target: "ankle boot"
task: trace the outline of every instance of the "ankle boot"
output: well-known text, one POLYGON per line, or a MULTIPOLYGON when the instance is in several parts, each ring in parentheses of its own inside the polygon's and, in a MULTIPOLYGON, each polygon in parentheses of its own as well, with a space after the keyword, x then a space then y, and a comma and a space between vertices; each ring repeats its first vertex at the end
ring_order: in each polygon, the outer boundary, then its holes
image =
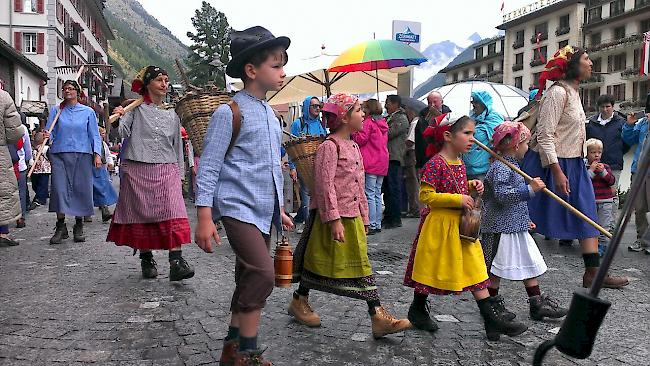
POLYGON ((298 296, 294 295, 288 309, 288 314, 293 317, 300 323, 309 327, 321 327, 321 321, 320 317, 317 313, 313 311, 308 301, 308 297, 304 296, 298 296))
MULTIPOLYGON (((626 277, 611 276, 607 274, 604 280, 603 285, 604 288, 618 289, 628 285, 630 280, 626 277)), ((591 287, 592 283, 595 278, 598 271, 599 267, 586 267, 585 272, 583 276, 583 287, 587 288, 591 287)))
POLYGON ((401 332, 412 327, 410 321, 407 319, 397 319, 390 314, 381 306, 375 308, 375 314, 371 315, 372 329, 372 334, 375 339, 381 338, 386 335, 401 332))
POLYGON ((169 274, 170 281, 178 281, 189 278, 193 277, 195 273, 193 268, 182 258, 178 259, 170 260, 170 276, 169 274))
POLYGON ((261 350, 250 350, 248 351, 238 352, 235 357, 234 366, 272 366, 271 362, 263 358, 262 353, 265 351, 261 350))
POLYGON ((83 223, 76 223, 73 227, 73 241, 76 242, 85 242, 85 238, 83 230, 83 223))
POLYGON ((568 313, 568 309, 560 307, 558 302, 554 299, 547 295, 542 293, 542 294, 537 296, 533 296, 529 298, 530 311, 530 315, 531 319, 541 321, 545 317, 555 319, 562 318, 568 313))
POLYGON ((239 342, 236 338, 228 341, 227 340, 224 344, 220 358, 219 363, 220 366, 233 366, 235 361, 235 357, 236 357, 239 346, 239 342))
POLYGON ((149 279, 153 279, 157 277, 158 273, 157 268, 157 264, 153 258, 154 257, 149 257, 151 258, 141 258, 141 266, 142 274, 143 278, 149 279))
POLYGON ((515 319, 517 315, 513 313, 506 309, 503 297, 500 295, 495 295, 497 296, 493 296, 497 309, 504 319, 510 321, 515 319))
POLYGON ((409 308, 407 317, 413 326, 419 329, 431 332, 436 332, 439 328, 434 320, 432 320, 430 316, 430 311, 428 303, 426 304, 424 308, 417 307, 412 303, 409 308))
POLYGON ((488 340, 493 341, 498 341, 502 333, 509 336, 515 336, 521 334, 527 330, 527 326, 522 323, 506 320, 498 309, 498 305, 493 297, 491 297, 477 301, 481 315, 484 320, 484 324, 488 340))
POLYGON ((102 221, 105 222, 109 221, 112 217, 112 213, 110 211, 107 206, 101 206, 100 209, 102 216, 102 221))
POLYGON ((57 222, 55 232, 51 239, 50 240, 50 244, 56 245, 57 244, 61 244, 64 239, 68 239, 69 237, 68 230, 66 225, 65 222, 61 223, 57 222))

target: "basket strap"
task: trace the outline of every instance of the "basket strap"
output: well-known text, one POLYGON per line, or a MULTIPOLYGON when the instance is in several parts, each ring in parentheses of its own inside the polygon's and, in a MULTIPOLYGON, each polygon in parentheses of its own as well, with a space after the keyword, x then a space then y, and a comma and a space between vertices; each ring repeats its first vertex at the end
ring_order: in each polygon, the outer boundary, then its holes
POLYGON ((228 104, 231 109, 233 115, 232 124, 232 133, 231 138, 226 154, 232 149, 240 132, 242 119, 241 112, 239 107, 236 101, 231 100, 228 104))

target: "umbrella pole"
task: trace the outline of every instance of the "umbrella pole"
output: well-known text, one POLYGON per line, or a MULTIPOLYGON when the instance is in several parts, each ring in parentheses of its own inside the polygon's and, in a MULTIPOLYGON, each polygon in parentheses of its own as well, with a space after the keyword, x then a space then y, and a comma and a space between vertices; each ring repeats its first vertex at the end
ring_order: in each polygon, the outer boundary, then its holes
POLYGON ((376 84, 377 96, 378 101, 379 99, 379 86, 378 71, 376 67, 375 70, 375 74, 376 84))

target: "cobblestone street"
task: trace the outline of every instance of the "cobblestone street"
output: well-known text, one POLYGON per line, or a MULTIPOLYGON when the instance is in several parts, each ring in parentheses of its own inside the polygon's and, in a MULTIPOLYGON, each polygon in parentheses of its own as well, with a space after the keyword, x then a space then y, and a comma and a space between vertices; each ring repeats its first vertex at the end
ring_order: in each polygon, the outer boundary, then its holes
MULTIPOLYGON (((155 253, 161 275, 157 280, 142 280, 138 260, 130 251, 104 242, 108 227, 97 214, 94 222, 86 225, 86 243, 73 243, 71 239, 59 246, 50 246, 48 241, 54 229, 54 218, 43 206, 29 214, 26 229, 12 229, 12 235, 20 241, 21 246, 1 249, 0 275, 3 279, 0 294, 0 365, 71 365, 93 363, 104 365, 216 365, 228 324, 228 307, 234 283, 234 255, 226 243, 209 256, 194 245, 185 246, 184 255, 196 270, 196 277, 181 283, 169 283, 166 253, 155 253)), ((292 292, 288 289, 275 289, 263 314, 261 342, 269 348, 264 355, 278 365, 530 365, 535 347, 544 340, 550 339, 561 322, 534 322, 529 319, 525 292, 521 284, 504 282, 501 292, 507 303, 531 329, 517 338, 502 337, 500 342, 487 342, 477 307, 469 294, 447 297, 430 297, 432 313, 440 318, 440 330, 433 335, 415 330, 376 341, 370 335, 370 323, 365 303, 314 292, 310 300, 323 319, 322 328, 310 329, 293 322, 285 312, 292 292)), ((614 264, 613 273, 629 275, 632 283, 624 290, 604 290, 601 295, 613 303, 599 335, 595 350, 590 359, 579 361, 566 358, 553 350, 547 360, 547 365, 650 365, 648 325, 650 316, 649 271, 650 256, 627 252, 625 247, 633 240, 633 228, 629 228, 614 264)), ((401 285, 407 258, 417 227, 417 219, 407 219, 403 228, 384 232, 369 238, 369 250, 384 305, 397 316, 405 318, 412 295, 411 290, 401 285)), ((580 286, 583 266, 578 247, 558 247, 557 243, 536 238, 550 268, 541 281, 542 290, 552 294, 568 307, 572 292, 580 286)), ((190 217, 194 222, 195 210, 189 204, 190 217)), ((295 247, 298 238, 293 234, 290 240, 295 247)))

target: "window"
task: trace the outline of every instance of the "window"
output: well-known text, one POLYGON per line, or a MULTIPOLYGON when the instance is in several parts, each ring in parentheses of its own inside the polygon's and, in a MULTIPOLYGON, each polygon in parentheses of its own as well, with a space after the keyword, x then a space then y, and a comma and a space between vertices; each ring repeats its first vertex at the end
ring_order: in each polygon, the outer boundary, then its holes
POLYGON ((515 77, 514 82, 514 86, 520 89, 522 89, 523 78, 520 75, 519 77, 515 77))
POLYGON ((613 33, 614 37, 612 37, 616 40, 620 39, 625 38, 625 26, 621 26, 621 27, 614 28, 613 33))
POLYGON ((516 34, 515 40, 513 44, 513 48, 518 48, 523 47, 524 43, 524 39, 525 35, 524 30, 519 30, 521 31, 517 31, 516 34))
POLYGON ((496 54, 496 43, 492 43, 488 45, 488 55, 492 55, 496 54))
POLYGON ((494 65, 493 63, 489 63, 487 66, 487 72, 490 73, 494 71, 494 65))
POLYGON ((610 17, 612 17, 623 13, 625 9, 625 0, 616 0, 610 3, 610 17))
POLYGON ((457 82, 458 80, 458 73, 454 73, 452 78, 453 82, 457 82))
POLYGON ((561 49, 568 45, 568 40, 565 40, 558 43, 558 48, 561 49))
POLYGON ((543 60, 547 60, 547 46, 543 46, 538 49, 535 49, 534 51, 534 55, 533 60, 539 60, 539 61, 543 60))
POLYGON ((476 67, 474 70, 474 75, 477 76, 481 74, 481 69, 480 67, 476 67))
POLYGON ((650 19, 645 19, 647 20, 641 21, 640 26, 640 32, 643 33, 650 31, 650 19))
POLYGON ((469 70, 465 70, 463 73, 463 79, 465 80, 469 78, 469 70))
POLYGON ((531 86, 534 88, 539 88, 539 80, 541 73, 534 73, 533 75, 532 73, 532 78, 531 82, 532 82, 531 86))
POLYGON ((515 64, 518 65, 523 65, 524 61, 524 55, 523 53, 519 53, 515 55, 515 64))
POLYGON ((593 47, 599 45, 601 42, 601 33, 593 33, 590 37, 590 46, 593 47))
POLYGON ((616 84, 618 85, 613 85, 607 86, 607 94, 609 94, 613 95, 616 101, 621 101, 625 100, 625 84, 616 84))
POLYGON ((480 47, 476 49, 476 55, 475 59, 479 59, 483 58, 483 47, 480 47))
POLYGON ((37 0, 24 0, 23 11, 23 12, 30 13, 36 13, 37 11, 37 0))
POLYGON ((565 15, 560 17, 559 20, 559 27, 562 28, 567 28, 570 26, 569 21, 569 14, 567 14, 565 15))
POLYGON ((63 41, 59 38, 57 36, 57 58, 62 61, 63 61, 63 57, 64 47, 63 41))
POLYGON ((596 72, 601 72, 602 68, 602 58, 595 58, 597 59, 592 59, 593 66, 592 67, 593 71, 596 72))
POLYGON ((635 65, 640 65, 641 63, 641 59, 642 49, 636 49, 634 50, 633 63, 635 65))
POLYGON ((620 53, 622 54, 613 55, 609 55, 608 58, 608 72, 623 71, 626 67, 626 53, 620 53))
POLYGON ((598 6, 596 7, 588 10, 588 22, 590 23, 598 21, 602 19, 602 6, 598 6))
POLYGON ((37 37, 36 33, 23 33, 23 50, 25 54, 37 54, 37 37))
POLYGON ((539 39, 540 41, 548 39, 548 24, 547 22, 536 25, 535 28, 534 33, 531 39, 531 43, 536 43, 538 35, 539 35, 539 39))

